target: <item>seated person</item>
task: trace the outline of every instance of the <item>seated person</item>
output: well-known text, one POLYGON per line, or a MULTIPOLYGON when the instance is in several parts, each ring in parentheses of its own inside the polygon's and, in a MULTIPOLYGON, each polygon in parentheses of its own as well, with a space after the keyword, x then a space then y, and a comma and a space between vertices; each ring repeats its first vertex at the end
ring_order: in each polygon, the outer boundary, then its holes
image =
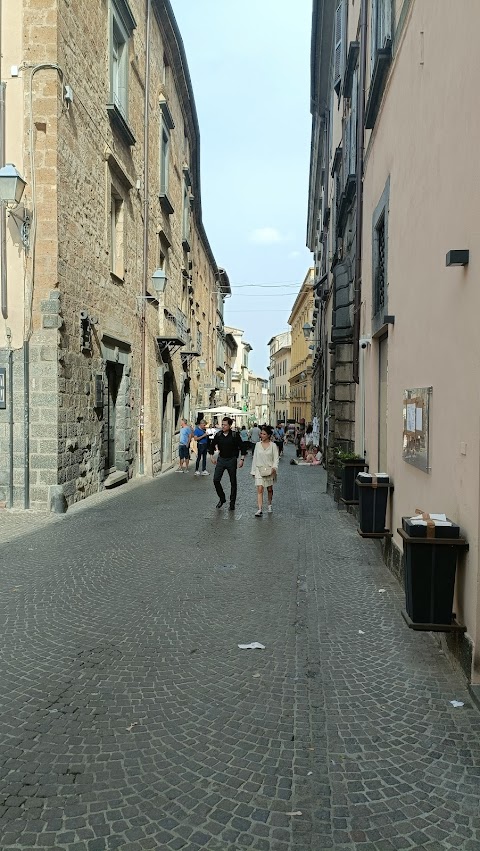
POLYGON ((318 446, 313 446, 311 450, 306 455, 305 459, 307 463, 317 466, 317 465, 321 465, 323 457, 321 452, 318 446))

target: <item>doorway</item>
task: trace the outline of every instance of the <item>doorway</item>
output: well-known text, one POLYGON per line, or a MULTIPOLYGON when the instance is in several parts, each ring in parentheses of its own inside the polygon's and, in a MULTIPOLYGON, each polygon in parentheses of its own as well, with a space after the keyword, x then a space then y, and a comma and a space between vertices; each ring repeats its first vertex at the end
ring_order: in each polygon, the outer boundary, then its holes
POLYGON ((388 364, 388 334, 379 339, 378 354, 378 471, 383 472, 388 472, 387 467, 387 415, 388 411, 387 400, 388 364))
POLYGON ((173 417, 174 413, 173 398, 173 383, 171 373, 167 372, 164 377, 162 418, 163 426, 163 449, 162 458, 164 467, 172 463, 173 417))
POLYGON ((116 427, 117 413, 117 402, 123 371, 123 365, 119 363, 114 363, 107 360, 106 372, 108 396, 107 401, 107 447, 106 470, 107 474, 116 469, 116 453, 117 431, 116 427))

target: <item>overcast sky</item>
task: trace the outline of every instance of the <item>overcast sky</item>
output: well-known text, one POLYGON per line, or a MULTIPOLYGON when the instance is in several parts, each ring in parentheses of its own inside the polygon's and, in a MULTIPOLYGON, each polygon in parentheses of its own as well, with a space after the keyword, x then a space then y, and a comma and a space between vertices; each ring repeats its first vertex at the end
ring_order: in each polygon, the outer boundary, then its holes
POLYGON ((234 294, 225 303, 225 323, 245 330, 245 338, 253 347, 249 365, 258 374, 267 376, 268 354, 267 343, 271 336, 288 328, 287 320, 297 292, 311 262, 311 255, 305 246, 310 138, 309 87, 309 66, 311 19, 311 0, 221 0, 171 0, 185 47, 194 93, 200 128, 201 144, 201 181, 203 221, 217 264, 227 270, 234 294), (280 285, 276 286, 240 286, 245 284, 280 285))

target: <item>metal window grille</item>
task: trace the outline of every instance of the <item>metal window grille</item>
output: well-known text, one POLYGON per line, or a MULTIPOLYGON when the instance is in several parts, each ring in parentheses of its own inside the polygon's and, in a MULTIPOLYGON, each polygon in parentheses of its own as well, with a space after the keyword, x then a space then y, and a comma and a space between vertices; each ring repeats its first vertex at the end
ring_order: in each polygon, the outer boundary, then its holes
POLYGON ((383 214, 376 227, 376 255, 375 278, 375 313, 382 311, 385 305, 386 264, 385 261, 385 218, 383 214))

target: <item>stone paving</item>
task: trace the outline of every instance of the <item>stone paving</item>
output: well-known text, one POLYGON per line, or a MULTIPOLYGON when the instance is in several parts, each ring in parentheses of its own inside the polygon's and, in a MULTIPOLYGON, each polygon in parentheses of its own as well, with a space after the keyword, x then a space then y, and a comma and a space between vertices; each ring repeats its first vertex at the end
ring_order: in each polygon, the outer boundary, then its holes
POLYGON ((352 517, 337 510, 325 491, 324 470, 289 466, 287 457, 282 461, 273 514, 256 520, 253 482, 246 469, 240 473, 238 509, 216 511, 212 478, 171 474, 100 496, 13 538, 3 535, 0 550, 0 621, 3 633, 0 673, 0 848, 69 851, 147 851, 246 851, 391 851, 405 849, 480 851, 480 717, 461 678, 429 635, 408 631, 400 615, 403 593, 381 562, 375 544, 358 538, 352 517), (265 650, 239 650, 237 644, 254 640, 265 644, 265 650), (451 699, 463 700, 464 707, 453 709, 451 699))

